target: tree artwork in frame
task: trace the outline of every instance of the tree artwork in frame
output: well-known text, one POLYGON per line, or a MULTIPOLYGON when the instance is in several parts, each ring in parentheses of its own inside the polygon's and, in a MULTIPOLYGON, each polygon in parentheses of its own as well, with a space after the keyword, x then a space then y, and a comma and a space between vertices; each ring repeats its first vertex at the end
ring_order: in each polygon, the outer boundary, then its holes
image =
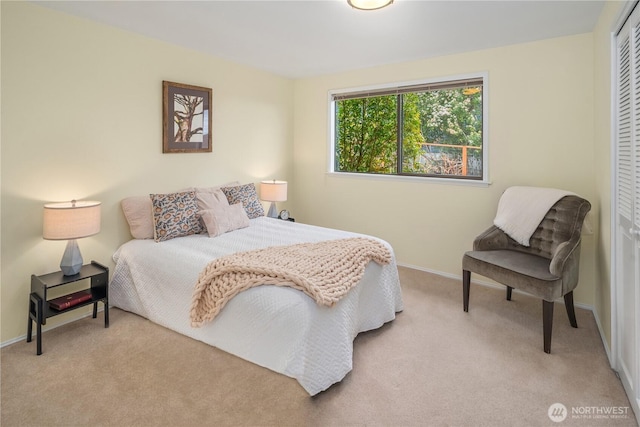
POLYGON ((212 128, 212 89, 208 88, 177 83, 167 81, 163 81, 163 153, 212 152, 211 132, 212 128))

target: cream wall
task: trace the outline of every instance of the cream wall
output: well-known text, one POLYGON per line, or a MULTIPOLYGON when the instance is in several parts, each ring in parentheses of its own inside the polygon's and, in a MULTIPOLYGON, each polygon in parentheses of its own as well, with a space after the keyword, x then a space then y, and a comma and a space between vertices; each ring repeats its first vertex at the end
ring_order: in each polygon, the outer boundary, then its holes
POLYGON ((592 201, 594 214, 590 221, 595 234, 584 235, 580 285, 575 292, 576 302, 590 305, 595 304, 595 243, 598 233, 600 207, 593 170, 594 160, 594 54, 592 33, 573 36, 338 74, 295 81, 294 173, 296 209, 295 216, 306 222, 377 235, 393 244, 399 263, 460 277, 462 253, 470 249, 475 236, 491 225, 501 193, 509 186, 522 185, 558 187, 575 192, 592 201), (488 71, 490 174, 491 185, 484 187, 438 183, 431 181, 412 181, 328 175, 328 124, 327 95, 329 90, 488 71))
MULTIPOLYGON (((293 82, 287 79, 29 4, 2 1, 1 6, 1 53, 2 57, 1 204, 1 341, 6 342, 26 334, 27 304, 31 275, 56 271, 66 242, 45 241, 41 238, 43 202, 77 199, 94 199, 102 201, 102 229, 100 234, 78 241, 86 262, 92 259, 111 264, 111 256, 119 244, 130 238, 119 204, 123 197, 175 191, 187 186, 209 186, 233 180, 256 183, 265 178, 286 179, 296 186, 292 176, 293 82), (213 153, 162 154, 162 83, 163 79, 213 88, 213 153)), ((57 323, 55 317, 47 325, 57 323)))
POLYGON ((615 25, 626 4, 625 2, 607 2, 601 14, 594 32, 594 50, 595 54, 594 63, 594 127, 595 137, 594 152, 595 164, 594 173, 596 177, 596 194, 599 200, 600 210, 599 215, 600 221, 599 225, 600 233, 596 242, 597 279, 595 283, 595 310, 598 314, 601 324, 601 329, 610 349, 611 345, 611 243, 611 205, 612 201, 611 186, 611 151, 612 145, 611 102, 612 92, 611 53, 612 33, 615 29, 615 25))

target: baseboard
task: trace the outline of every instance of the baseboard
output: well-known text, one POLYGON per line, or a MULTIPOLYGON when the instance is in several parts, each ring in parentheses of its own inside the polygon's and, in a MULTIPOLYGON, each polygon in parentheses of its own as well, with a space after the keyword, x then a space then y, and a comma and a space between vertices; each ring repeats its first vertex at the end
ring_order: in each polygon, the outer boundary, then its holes
MULTIPOLYGON (((85 314, 81 315, 77 317, 74 317, 65 321, 55 325, 42 328, 43 333, 68 324, 79 320, 93 315, 92 311, 85 314)), ((7 346, 21 341, 25 341, 27 337, 27 333, 23 335, 0 343, 0 349, 7 346)), ((34 326, 34 330, 32 333, 32 339, 36 337, 36 332, 34 326)), ((100 312, 104 311, 104 308, 99 308, 96 312, 100 312)))
MULTIPOLYGON (((458 280, 462 283, 462 276, 439 271, 437 270, 430 269, 402 263, 397 263, 398 266, 412 269, 442 276, 448 278, 458 280)), ((495 289, 504 289, 506 286, 498 283, 474 279, 470 282, 483 286, 495 289)), ((593 312, 597 322, 601 337, 603 336, 601 327, 593 306, 582 303, 574 302, 574 306, 580 308, 588 310, 593 312)), ((532 296, 529 294, 514 288, 512 292, 527 296, 532 296)), ((556 302, 564 304, 564 298, 558 298, 556 302)))
MULTIPOLYGON (((429 273, 460 281, 460 284, 462 284, 462 276, 431 269, 416 266, 402 263, 396 264, 399 266, 429 273)), ((472 283, 495 289, 504 289, 504 285, 493 282, 486 281, 473 279, 472 283)), ((530 295, 515 289, 512 292, 524 295, 530 295)))
POLYGON ((609 344, 606 339, 602 326, 598 313, 595 309, 591 309, 594 316, 599 333, 610 365, 613 370, 614 366, 614 363, 610 349, 609 344))

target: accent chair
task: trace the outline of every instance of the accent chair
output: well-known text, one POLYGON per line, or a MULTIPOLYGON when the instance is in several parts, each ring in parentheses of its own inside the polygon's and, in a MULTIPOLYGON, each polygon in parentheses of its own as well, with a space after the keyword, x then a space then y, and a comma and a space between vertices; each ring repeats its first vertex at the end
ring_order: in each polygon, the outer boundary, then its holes
POLYGON ((591 207, 588 201, 578 196, 570 195, 562 198, 553 205, 531 237, 529 247, 521 245, 496 226, 491 226, 474 240, 473 250, 465 253, 462 260, 463 274, 463 310, 468 313, 469 303, 471 271, 506 285, 506 299, 510 301, 513 288, 518 289, 542 299, 543 317, 544 351, 550 353, 552 330, 554 300, 563 296, 571 327, 577 328, 573 299, 573 291, 578 284, 581 237, 581 231, 584 220, 591 207))

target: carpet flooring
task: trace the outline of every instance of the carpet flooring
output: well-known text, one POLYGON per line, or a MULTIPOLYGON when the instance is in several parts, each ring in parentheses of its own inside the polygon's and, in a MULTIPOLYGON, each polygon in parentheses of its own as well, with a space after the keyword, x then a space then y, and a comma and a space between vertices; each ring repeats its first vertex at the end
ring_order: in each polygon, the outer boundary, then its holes
POLYGON ((383 328, 358 335, 354 342, 354 368, 343 381, 314 397, 309 397, 296 381, 159 326, 133 314, 112 308, 109 328, 105 330, 101 314, 98 319, 86 318, 43 333, 43 355, 35 356, 35 342, 19 342, 1 349, 0 420, 1 426, 232 426, 239 425, 347 426, 638 426, 618 377, 611 371, 592 312, 576 308, 578 330, 570 327, 563 304, 556 304, 551 354, 543 353, 541 301, 515 292, 511 302, 506 301, 504 291, 472 284, 469 314, 462 311, 461 282, 406 268, 400 268, 405 310, 383 328), (564 404, 566 420, 554 423, 548 413, 553 404, 564 404), (603 414, 615 407, 618 415, 603 414))

